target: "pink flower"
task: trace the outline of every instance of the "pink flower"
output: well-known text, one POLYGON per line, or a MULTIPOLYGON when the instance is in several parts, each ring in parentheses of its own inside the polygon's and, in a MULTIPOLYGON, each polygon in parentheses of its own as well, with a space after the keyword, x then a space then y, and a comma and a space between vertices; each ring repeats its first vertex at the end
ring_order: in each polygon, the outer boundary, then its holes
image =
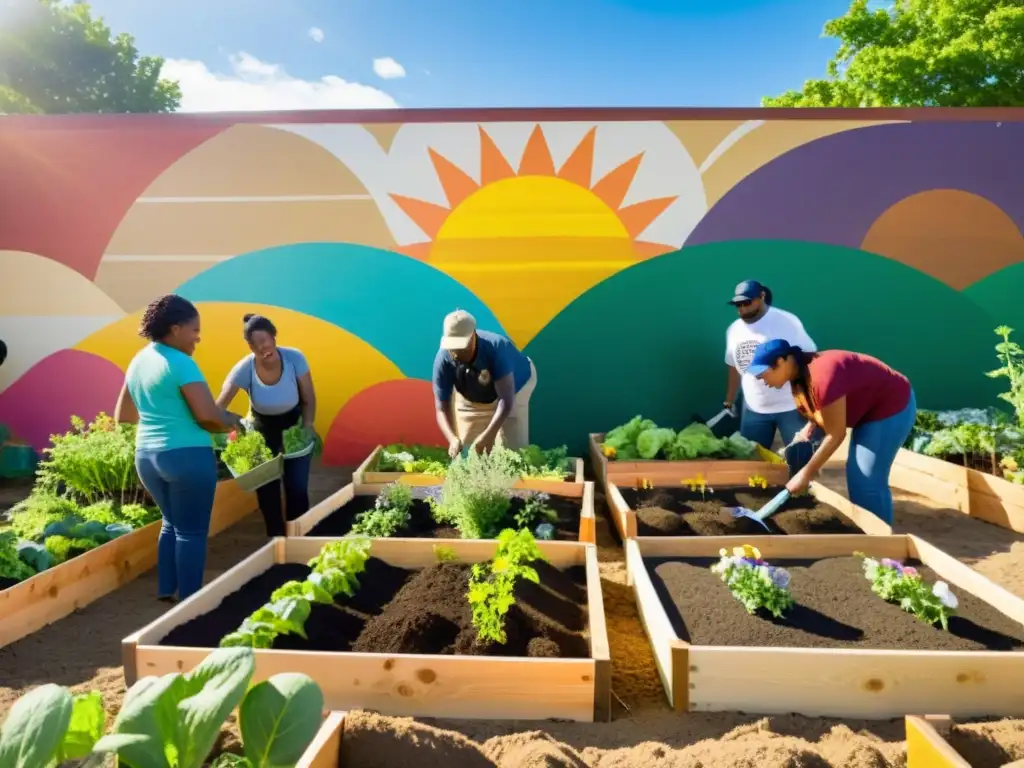
POLYGON ((919 574, 916 569, 912 567, 907 566, 902 569, 902 575, 906 577, 915 577, 919 574))

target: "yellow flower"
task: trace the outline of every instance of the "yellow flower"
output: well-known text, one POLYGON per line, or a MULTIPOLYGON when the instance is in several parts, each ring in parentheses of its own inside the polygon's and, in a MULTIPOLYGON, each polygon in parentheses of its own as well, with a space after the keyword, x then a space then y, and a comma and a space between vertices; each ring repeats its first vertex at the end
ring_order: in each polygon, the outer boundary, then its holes
POLYGON ((616 449, 612 446, 602 444, 601 449, 604 456, 608 458, 614 458, 616 455, 616 449))
POLYGON ((744 547, 740 546, 741 547, 733 547, 733 556, 741 558, 746 557, 744 547))
POLYGON ((742 556, 748 559, 752 559, 757 560, 761 559, 761 553, 757 548, 746 544, 742 546, 743 555, 742 556))
POLYGON ((1018 464, 1014 458, 1010 456, 1007 456, 1002 459, 1000 463, 1003 468, 1011 472, 1015 472, 1019 470, 1018 464))

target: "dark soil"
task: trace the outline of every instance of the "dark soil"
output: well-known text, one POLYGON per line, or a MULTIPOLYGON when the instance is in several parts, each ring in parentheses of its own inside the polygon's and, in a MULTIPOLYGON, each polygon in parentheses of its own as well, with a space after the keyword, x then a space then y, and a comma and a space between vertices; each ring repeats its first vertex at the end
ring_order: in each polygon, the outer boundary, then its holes
POLYGON ((14 586, 20 582, 18 580, 6 578, 0 578, 0 592, 14 586))
MULTIPOLYGON (((765 614, 749 615, 716 574, 710 571, 713 559, 644 559, 656 589, 678 636, 694 645, 966 651, 973 650, 1024 651, 1024 628, 983 601, 954 586, 953 591, 960 601, 957 614, 950 619, 948 632, 925 623, 874 595, 863 573, 862 560, 856 557, 840 557, 809 561, 774 561, 770 564, 785 567, 791 574, 790 590, 796 604, 782 621, 765 614)), ((929 585, 940 579, 931 569, 911 562, 929 585)))
MULTIPOLYGON (((417 538, 462 538, 458 528, 437 524, 432 517, 430 507, 423 497, 426 492, 425 488, 417 488, 413 490, 417 498, 413 502, 410 525, 395 534, 396 537, 417 538)), ((334 537, 347 535, 355 521, 357 514, 374 508, 375 496, 369 495, 355 497, 312 528, 307 535, 317 537, 334 537)), ((552 539, 563 541, 577 541, 579 537, 580 519, 583 499, 550 495, 545 505, 558 515, 558 521, 552 524, 556 530, 552 539)), ((508 527, 515 527, 513 515, 523 507, 525 495, 532 492, 516 490, 508 515, 508 527)))
MULTIPOLYGON (((288 635, 276 639, 274 649, 315 651, 579 658, 589 657, 589 645, 586 633, 586 609, 585 568, 577 567, 561 571, 543 563, 536 564, 541 584, 521 580, 516 589, 516 603, 506 616, 507 641, 504 645, 479 642, 466 599, 470 566, 448 563, 438 564, 419 570, 403 570, 371 557, 354 598, 340 597, 334 606, 314 605, 305 626, 308 639, 288 635)), ((303 580, 310 571, 304 564, 275 565, 223 600, 218 607, 173 629, 159 644, 170 646, 216 648, 222 637, 236 630, 245 618, 268 601, 271 593, 290 579, 303 580)))
POLYGON ((779 511, 765 521, 768 531, 757 522, 743 517, 735 518, 728 508, 742 506, 756 512, 774 497, 781 489, 770 487, 766 489, 744 487, 718 488, 702 497, 701 493, 685 487, 673 487, 642 490, 619 486, 620 491, 628 506, 636 511, 638 536, 711 536, 744 535, 864 534, 851 520, 834 508, 819 501, 809 494, 788 500, 779 511))

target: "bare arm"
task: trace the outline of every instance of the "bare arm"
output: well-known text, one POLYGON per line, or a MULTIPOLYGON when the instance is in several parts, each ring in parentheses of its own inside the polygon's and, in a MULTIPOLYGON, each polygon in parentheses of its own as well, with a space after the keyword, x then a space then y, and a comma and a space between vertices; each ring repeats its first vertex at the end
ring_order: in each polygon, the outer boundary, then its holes
POLYGON ((509 374, 497 380, 494 384, 498 399, 498 404, 491 421, 486 429, 479 439, 486 443, 494 440, 505 421, 511 413, 516 399, 514 374, 509 374))
POLYGON ((228 432, 236 428, 240 422, 240 418, 236 415, 225 410, 217 405, 208 386, 205 382, 193 382, 180 387, 181 392, 196 422, 205 430, 212 433, 228 432))
MULTIPOLYGON (((846 422, 846 396, 840 398, 821 409, 821 414, 824 426, 825 436, 819 447, 814 453, 806 466, 798 474, 806 482, 815 476, 845 440, 847 435, 846 422)), ((810 424, 813 430, 813 420, 810 424)))
POLYGON ((732 365, 727 366, 728 372, 727 391, 724 403, 728 403, 731 406, 735 404, 741 381, 741 377, 739 371, 732 365))
POLYGON ((125 383, 122 387, 115 407, 114 418, 116 423, 137 424, 139 420, 139 415, 137 409, 125 383))
POLYGON ((304 427, 311 430, 314 428, 316 409, 316 397, 313 383, 311 373, 307 372, 299 377, 297 381, 302 409, 302 422, 304 427))
POLYGON ((443 435, 446 441, 450 443, 457 439, 457 435, 452 420, 449 406, 451 401, 442 401, 435 399, 435 416, 437 424, 443 435))
POLYGON ((216 401, 216 406, 221 409, 226 409, 236 395, 240 388, 229 379, 224 382, 221 392, 216 401))

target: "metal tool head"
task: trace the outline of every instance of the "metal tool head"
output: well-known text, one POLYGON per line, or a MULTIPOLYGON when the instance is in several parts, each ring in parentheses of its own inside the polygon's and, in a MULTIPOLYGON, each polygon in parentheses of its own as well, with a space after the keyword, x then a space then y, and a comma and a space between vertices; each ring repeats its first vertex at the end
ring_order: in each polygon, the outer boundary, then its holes
POLYGON ((759 514, 745 507, 731 507, 729 510, 734 518, 738 518, 743 517, 755 521, 764 527, 766 531, 771 532, 771 530, 766 524, 759 514))

